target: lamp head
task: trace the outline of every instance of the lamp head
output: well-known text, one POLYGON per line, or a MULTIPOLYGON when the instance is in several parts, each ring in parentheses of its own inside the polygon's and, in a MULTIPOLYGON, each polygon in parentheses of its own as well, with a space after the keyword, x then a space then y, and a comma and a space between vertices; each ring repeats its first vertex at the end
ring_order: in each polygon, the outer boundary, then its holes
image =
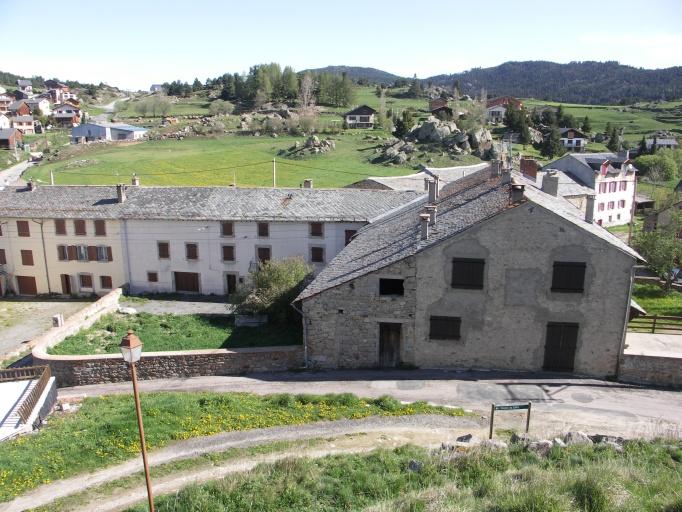
POLYGON ((141 358, 142 348, 143 344, 138 336, 131 330, 129 330, 126 336, 123 337, 120 346, 121 352, 125 361, 130 364, 138 362, 141 358))

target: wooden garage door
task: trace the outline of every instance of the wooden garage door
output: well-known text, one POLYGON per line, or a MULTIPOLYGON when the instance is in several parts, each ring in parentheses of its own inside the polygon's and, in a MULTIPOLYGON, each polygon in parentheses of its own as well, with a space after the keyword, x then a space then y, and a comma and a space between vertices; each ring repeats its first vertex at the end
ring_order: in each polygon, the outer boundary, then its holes
POLYGON ((190 292, 199 293, 199 273, 179 272, 174 272, 175 280, 175 287, 177 292, 190 292))
POLYGON ((37 295, 37 289, 35 277, 29 276, 16 276, 18 289, 18 293, 21 295, 37 295))
POLYGON ((380 323, 379 363, 380 367, 385 368, 397 367, 400 362, 400 349, 401 327, 401 323, 380 323))
POLYGON ((545 349, 543 369, 549 371, 553 371, 572 372, 574 368, 574 362, 577 343, 579 324, 575 323, 557 323, 551 322, 547 324, 547 329, 545 349))

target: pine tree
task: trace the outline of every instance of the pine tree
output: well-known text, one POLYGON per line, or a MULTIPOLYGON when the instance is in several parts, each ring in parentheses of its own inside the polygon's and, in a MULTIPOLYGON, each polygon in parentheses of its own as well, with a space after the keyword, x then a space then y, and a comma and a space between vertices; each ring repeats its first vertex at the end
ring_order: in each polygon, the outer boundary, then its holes
POLYGON ((646 154, 647 150, 645 137, 643 136, 638 146, 638 156, 640 156, 646 154))
POLYGON ((590 120, 588 116, 585 116, 582 123, 582 131, 588 134, 592 131, 592 128, 590 120))
POLYGON ((192 91, 195 92, 202 90, 203 87, 201 83, 198 79, 199 78, 195 78, 193 83, 192 86, 192 91))
POLYGON ((607 144, 607 148, 611 151, 616 152, 620 150, 620 138, 619 133, 616 127, 614 126, 609 136, 609 140, 607 144))
POLYGON ((560 156, 565 151, 561 143, 559 130, 554 126, 543 142, 541 149, 541 154, 549 158, 553 158, 556 156, 560 156))

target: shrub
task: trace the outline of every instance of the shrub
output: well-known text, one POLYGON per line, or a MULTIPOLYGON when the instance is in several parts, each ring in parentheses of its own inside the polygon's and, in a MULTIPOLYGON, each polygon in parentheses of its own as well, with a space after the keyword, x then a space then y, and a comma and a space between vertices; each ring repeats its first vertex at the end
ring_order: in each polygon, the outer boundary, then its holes
POLYGON ((635 165, 642 173, 654 181, 665 180, 672 180, 677 178, 678 174, 678 169, 675 160, 664 154, 656 154, 654 155, 643 155, 636 158, 635 165))
POLYGON ((401 403, 393 397, 386 395, 384 395, 375 400, 375 404, 382 409, 389 412, 393 412, 397 410, 401 407, 401 403))
POLYGON ((610 501, 607 491, 604 485, 597 475, 592 474, 584 476, 575 481, 571 487, 571 491, 574 497, 575 501, 582 511, 587 512, 607 512, 611 510, 610 501))

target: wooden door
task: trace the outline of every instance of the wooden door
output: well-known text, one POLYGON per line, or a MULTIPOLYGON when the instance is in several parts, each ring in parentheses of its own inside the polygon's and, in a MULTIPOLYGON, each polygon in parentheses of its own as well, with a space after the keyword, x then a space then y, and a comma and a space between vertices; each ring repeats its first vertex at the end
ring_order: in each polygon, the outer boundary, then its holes
POLYGON ((199 293, 199 273, 181 272, 174 272, 175 280, 175 288, 177 292, 186 292, 199 293))
POLYGON ((237 285, 237 276, 234 274, 226 274, 227 292, 228 295, 233 293, 236 291, 237 285))
POLYGON ((574 362, 577 343, 579 324, 575 323, 555 323, 551 322, 547 324, 547 331, 545 348, 543 369, 547 371, 551 371, 572 372, 574 368, 574 362))
POLYGON ((67 295, 71 295, 72 293, 71 282, 71 276, 68 274, 61 274, 60 277, 61 280, 62 294, 67 295))
POLYGON ((37 287, 35 277, 29 276, 16 276, 18 288, 18 295, 37 295, 37 287))
POLYGON ((400 362, 400 349, 401 327, 401 323, 380 323, 379 363, 379 366, 383 368, 390 368, 397 367, 400 362))

